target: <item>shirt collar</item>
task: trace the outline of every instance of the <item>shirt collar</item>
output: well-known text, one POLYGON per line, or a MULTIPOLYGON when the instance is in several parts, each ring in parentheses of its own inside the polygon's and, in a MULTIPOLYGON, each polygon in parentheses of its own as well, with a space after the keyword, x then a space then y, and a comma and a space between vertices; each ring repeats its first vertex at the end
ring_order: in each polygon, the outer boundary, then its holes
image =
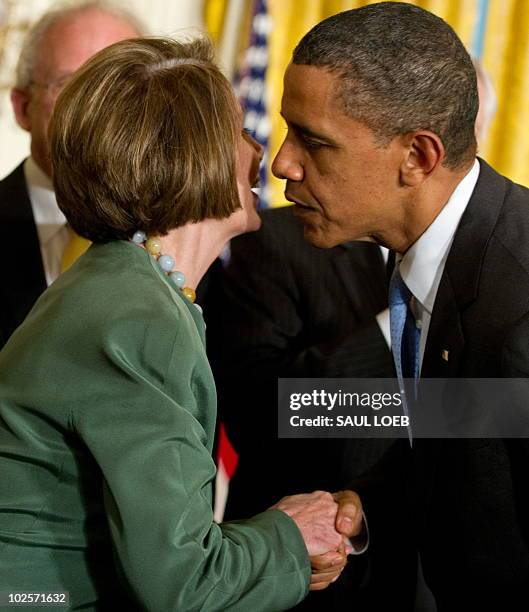
POLYGON ((471 169, 460 182, 455 189, 446 204, 428 228, 413 245, 409 248, 400 261, 399 270, 403 280, 413 295, 431 315, 433 306, 448 253, 461 218, 473 193, 480 171, 479 161, 476 159, 471 169))
POLYGON ((52 181, 42 170, 30 156, 24 164, 24 172, 40 243, 45 244, 65 225, 66 221, 65 217, 58 207, 52 181))

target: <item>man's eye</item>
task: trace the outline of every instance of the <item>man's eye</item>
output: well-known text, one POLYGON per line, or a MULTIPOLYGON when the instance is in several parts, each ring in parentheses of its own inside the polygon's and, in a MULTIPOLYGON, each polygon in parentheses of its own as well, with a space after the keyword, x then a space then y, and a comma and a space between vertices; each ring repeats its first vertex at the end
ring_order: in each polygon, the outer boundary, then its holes
POLYGON ((303 141, 306 147, 310 149, 317 149, 321 148, 325 145, 319 141, 315 141, 309 138, 304 137, 306 138, 303 138, 303 141))

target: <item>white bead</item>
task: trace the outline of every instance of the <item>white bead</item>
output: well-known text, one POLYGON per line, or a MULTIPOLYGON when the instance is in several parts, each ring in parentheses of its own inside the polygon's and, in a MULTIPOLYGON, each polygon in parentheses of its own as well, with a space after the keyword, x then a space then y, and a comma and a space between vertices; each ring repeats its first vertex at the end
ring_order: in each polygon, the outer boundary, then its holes
POLYGON ((132 242, 139 245, 144 243, 146 240, 146 234, 142 231, 136 231, 132 237, 132 242))
POLYGON ((164 254, 160 256, 158 260, 158 264, 162 270, 166 272, 170 272, 174 269, 175 261, 173 257, 169 255, 165 254, 164 254))
POLYGON ((170 274, 171 279, 177 287, 182 288, 184 287, 185 283, 185 277, 183 273, 179 271, 175 271, 170 274))

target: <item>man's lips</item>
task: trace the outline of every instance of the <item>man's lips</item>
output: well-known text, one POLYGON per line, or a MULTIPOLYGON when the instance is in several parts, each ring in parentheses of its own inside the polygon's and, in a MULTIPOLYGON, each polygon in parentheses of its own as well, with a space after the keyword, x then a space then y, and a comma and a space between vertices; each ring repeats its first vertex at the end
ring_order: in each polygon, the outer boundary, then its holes
POLYGON ((306 211, 315 211, 315 209, 305 203, 285 192, 285 198, 289 201, 293 203, 298 209, 302 209, 306 211))

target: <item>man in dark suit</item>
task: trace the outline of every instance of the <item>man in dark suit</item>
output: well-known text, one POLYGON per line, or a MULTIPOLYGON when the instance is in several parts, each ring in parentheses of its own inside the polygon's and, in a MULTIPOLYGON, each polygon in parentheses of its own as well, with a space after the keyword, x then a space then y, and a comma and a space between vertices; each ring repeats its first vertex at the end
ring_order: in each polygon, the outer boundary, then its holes
POLYGON ((0 224, 8 229, 0 248, 0 255, 4 262, 9 261, 17 251, 25 261, 20 261, 24 274, 18 266, 3 264, 3 282, 0 288, 0 347, 4 345, 12 333, 23 320, 37 299, 47 286, 41 256, 38 237, 24 176, 22 163, 13 172, 0 182, 0 224))
MULTIPOLYGON (((291 207, 263 211, 261 230, 241 236, 231 242, 231 257, 224 274, 224 289, 221 325, 223 338, 218 361, 219 407, 229 435, 240 456, 238 470, 231 482, 226 512, 228 519, 253 515, 255 509, 268 505, 295 487, 300 491, 335 488, 344 482, 343 465, 344 441, 277 440, 277 377, 392 376, 391 358, 387 344, 374 316, 387 307, 386 274, 382 253, 375 244, 350 243, 328 250, 318 250, 303 240, 303 229, 293 216, 291 207), (314 456, 315 443, 333 467, 331 471, 314 456), (259 423, 259 435, 255 435, 256 419, 259 423)), ((360 473, 366 466, 364 461, 359 471, 346 471, 349 476, 360 473)))
POLYGON ((17 123, 31 135, 31 156, 0 182, 0 225, 5 232, 0 249, 0 257, 4 263, 2 283, 0 287, 0 349, 24 319, 39 296, 61 271, 61 260, 71 238, 63 216, 56 203, 52 185, 47 133, 48 123, 57 97, 62 87, 80 65, 101 49, 115 42, 138 35, 140 27, 133 17, 95 1, 84 3, 76 7, 51 11, 43 16, 29 32, 23 46, 17 68, 17 84, 10 94, 17 123))
MULTIPOLYGON (((258 232, 243 235, 231 241, 231 256, 223 274, 222 291, 215 290, 216 309, 207 300, 205 314, 208 326, 208 354, 213 363, 218 392, 219 415, 239 456, 237 469, 230 482, 225 520, 245 518, 292 491, 335 490, 364 471, 379 459, 392 440, 373 440, 277 439, 277 377, 392 377, 392 363, 388 344, 375 317, 387 309, 387 284, 386 267, 380 247, 366 243, 347 243, 328 250, 317 249, 304 240, 302 227, 292 214, 292 207, 262 211, 262 226, 258 232)), ((356 610, 370 610, 374 599, 380 607, 402 604, 413 598, 415 583, 413 574, 403 575, 396 571, 395 547, 386 540, 383 550, 373 558, 368 577, 360 584, 358 567, 365 559, 352 560, 345 576, 324 592, 311 594, 298 608, 305 610, 341 610, 345 600, 355 595, 356 610), (399 581, 403 591, 406 578, 409 586, 406 596, 397 595, 389 586, 389 580, 399 581)))
MULTIPOLYGON (((529 191, 505 179, 476 157, 474 123, 478 105, 475 73, 470 58, 454 32, 442 20, 417 7, 401 3, 380 3, 334 16, 317 25, 300 42, 286 71, 282 111, 289 131, 272 167, 276 175, 287 179, 286 194, 304 225, 305 238, 326 249, 346 240, 368 238, 395 250, 397 263, 390 286, 392 344, 397 375, 422 378, 526 376, 529 370, 529 191)), ((418 439, 397 441, 377 467, 351 485, 362 494, 373 547, 385 531, 402 531, 420 552, 425 579, 433 593, 439 612, 465 610, 525 610, 529 601, 529 524, 527 474, 529 443, 524 439, 418 439)), ((340 512, 337 526, 346 534, 343 517, 359 511, 353 501, 340 512)))

